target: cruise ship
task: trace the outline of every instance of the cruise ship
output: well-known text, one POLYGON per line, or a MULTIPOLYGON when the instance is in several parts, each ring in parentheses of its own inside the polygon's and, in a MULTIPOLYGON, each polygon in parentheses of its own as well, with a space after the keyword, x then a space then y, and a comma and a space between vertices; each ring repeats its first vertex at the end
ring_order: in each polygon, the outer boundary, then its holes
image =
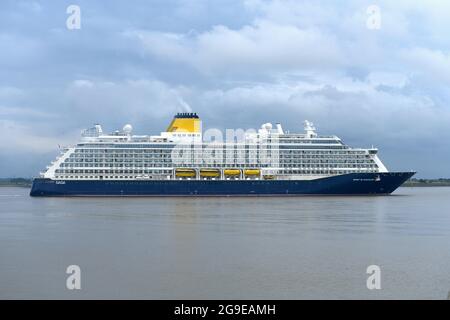
POLYGON ((202 123, 197 113, 177 113, 165 131, 157 135, 134 135, 132 126, 128 124, 121 130, 106 134, 99 124, 83 131, 79 142, 75 145, 62 148, 61 153, 33 182, 30 195, 35 196, 287 196, 310 195, 386 195, 392 193, 416 172, 390 172, 378 157, 376 148, 351 148, 335 135, 319 135, 311 122, 305 120, 303 133, 291 133, 284 130, 280 124, 265 123, 258 130, 227 130, 225 136, 218 130, 202 130, 202 123))

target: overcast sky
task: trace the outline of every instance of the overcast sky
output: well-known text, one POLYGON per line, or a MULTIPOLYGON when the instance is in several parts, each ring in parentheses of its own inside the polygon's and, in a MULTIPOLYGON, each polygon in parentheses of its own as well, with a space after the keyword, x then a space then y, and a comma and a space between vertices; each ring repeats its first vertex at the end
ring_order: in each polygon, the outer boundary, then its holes
POLYGON ((195 111, 202 117, 204 128, 256 128, 266 122, 280 122, 291 132, 303 130, 302 121, 306 119, 314 122, 320 133, 337 135, 354 147, 378 147, 382 159, 390 170, 418 170, 418 177, 450 177, 450 1, 427 0, 365 1, 267 1, 260 0, 170 1, 92 1, 41 1, 1 0, 0 5, 0 177, 34 176, 58 154, 58 145, 76 143, 81 129, 98 122, 109 132, 131 123, 138 134, 158 133, 166 128, 176 111, 195 111), (77 4, 81 10, 81 29, 66 28, 67 6, 77 4), (380 24, 374 23, 372 12, 367 10, 370 5, 377 5, 380 10, 380 24))

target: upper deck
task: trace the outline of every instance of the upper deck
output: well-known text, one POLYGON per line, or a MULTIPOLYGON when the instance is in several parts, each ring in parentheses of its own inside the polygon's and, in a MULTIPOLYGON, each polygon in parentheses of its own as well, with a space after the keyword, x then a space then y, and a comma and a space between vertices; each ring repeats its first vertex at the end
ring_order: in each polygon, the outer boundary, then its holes
MULTIPOLYGON (((247 177, 252 178, 274 177, 276 179, 299 179, 307 177, 318 177, 356 172, 386 172, 387 170, 377 156, 377 148, 352 148, 346 145, 335 135, 318 135, 313 124, 305 120, 304 125, 305 133, 295 133, 285 132, 279 123, 274 127, 269 123, 265 123, 257 130, 233 130, 224 134, 217 130, 201 132, 202 125, 198 115, 191 113, 177 114, 166 130, 158 135, 134 135, 132 126, 128 124, 121 129, 106 135, 99 124, 83 131, 81 139, 75 146, 69 147, 49 166, 43 176, 60 179, 66 178, 85 179, 132 179, 144 176, 163 178, 189 178, 193 176, 178 176, 177 170, 193 170, 195 177, 200 177, 201 170, 216 169, 222 179, 228 170, 238 170, 243 179, 245 170, 255 170, 258 174, 247 177)), ((218 177, 205 176, 205 179, 218 177)))

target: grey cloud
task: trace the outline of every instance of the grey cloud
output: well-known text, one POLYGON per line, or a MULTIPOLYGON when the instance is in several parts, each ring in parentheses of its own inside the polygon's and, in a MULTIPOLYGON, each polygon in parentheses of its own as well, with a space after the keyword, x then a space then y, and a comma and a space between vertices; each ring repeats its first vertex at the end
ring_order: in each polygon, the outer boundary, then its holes
POLYGON ((447 85, 450 84, 450 51, 435 50, 427 48, 423 48, 415 47, 416 48, 402 50, 401 56, 414 67, 415 72, 425 76, 431 80, 439 80, 444 81, 447 85))
POLYGON ((321 132, 337 134, 354 146, 378 145, 388 165, 397 169, 417 169, 422 176, 449 176, 448 162, 450 154, 446 143, 449 139, 450 47, 447 34, 450 27, 450 5, 444 1, 419 2, 379 0, 383 27, 376 32, 366 29, 367 3, 355 0, 339 3, 328 1, 287 0, 207 1, 134 1, 132 5, 123 1, 95 2, 87 0, 77 1, 82 10, 82 29, 74 32, 65 29, 66 8, 72 1, 5 1, 0 4, 0 67, 0 148, 9 152, 0 155, 0 176, 36 174, 53 156, 58 144, 73 143, 82 128, 101 121, 109 132, 130 121, 138 133, 151 133, 163 130, 175 111, 191 110, 199 112, 206 127, 229 128, 254 128, 267 121, 284 123, 287 129, 298 131, 304 118, 314 121, 321 132), (19 157, 27 158, 26 166, 13 161, 19 157))
POLYGON ((247 25, 238 30, 234 30, 222 25, 216 26, 209 31, 198 34, 180 34, 157 32, 134 31, 126 34, 138 38, 149 53, 158 57, 186 63, 205 73, 239 73, 243 71, 255 73, 263 73, 301 68, 306 69, 316 68, 321 69, 342 64, 344 59, 338 45, 333 37, 314 29, 301 29, 294 26, 275 24, 269 21, 260 20, 251 25, 247 25))

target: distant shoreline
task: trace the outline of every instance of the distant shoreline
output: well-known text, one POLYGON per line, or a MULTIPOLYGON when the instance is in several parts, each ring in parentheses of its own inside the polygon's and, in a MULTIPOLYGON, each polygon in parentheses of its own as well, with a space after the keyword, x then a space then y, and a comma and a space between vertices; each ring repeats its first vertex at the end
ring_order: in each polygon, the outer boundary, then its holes
POLYGON ((32 179, 30 178, 0 178, 0 187, 31 187, 32 181, 32 179))
POLYGON ((443 178, 437 179, 420 179, 414 178, 405 182, 402 186, 405 187, 435 187, 450 186, 450 179, 443 178))
MULTIPOLYGON (((404 183, 401 187, 445 187, 450 186, 450 179, 445 178, 435 179, 421 179, 413 178, 404 183)), ((31 187, 32 182, 32 178, 0 178, 0 187, 31 187)))

